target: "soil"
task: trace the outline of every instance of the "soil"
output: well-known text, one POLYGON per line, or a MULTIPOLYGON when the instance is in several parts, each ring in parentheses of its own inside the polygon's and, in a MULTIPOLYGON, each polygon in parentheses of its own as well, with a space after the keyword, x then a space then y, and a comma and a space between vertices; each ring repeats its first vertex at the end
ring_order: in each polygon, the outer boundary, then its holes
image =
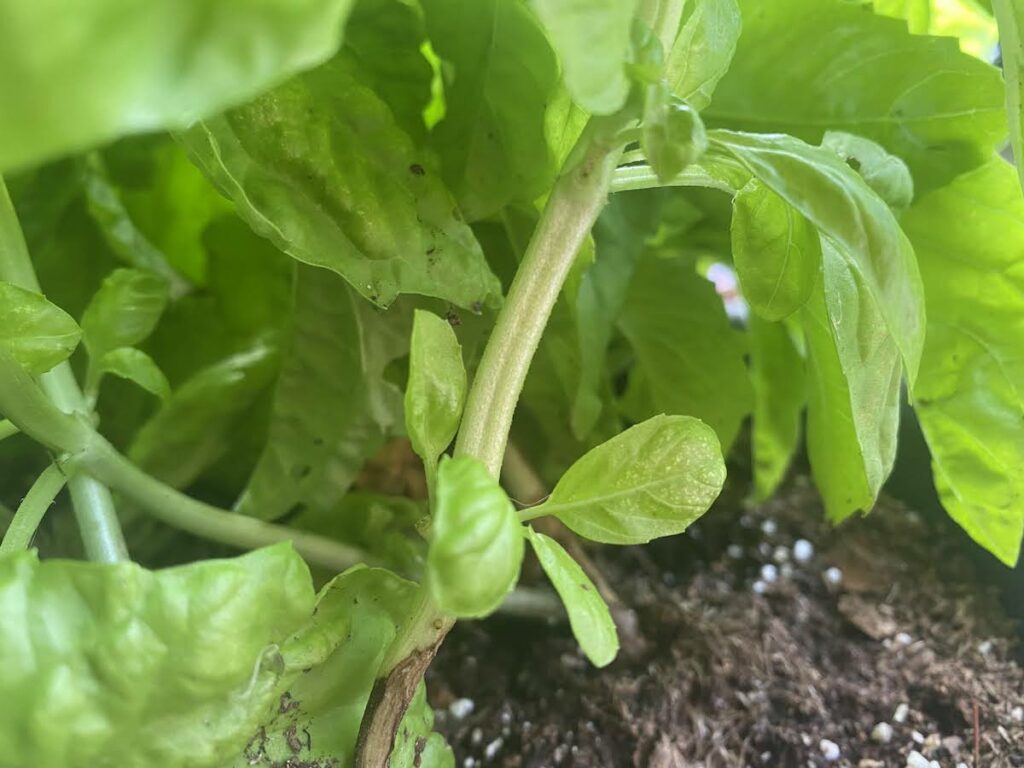
POLYGON ((438 714, 436 724, 455 749, 458 768, 495 767, 676 768, 848 766, 904 768, 913 749, 944 768, 1024 766, 1024 676, 1020 629, 1007 617, 994 588, 976 575, 958 531, 950 524, 936 524, 887 499, 872 514, 831 529, 808 482, 798 479, 773 502, 754 507, 728 495, 685 535, 639 547, 589 549, 589 554, 622 600, 623 652, 603 671, 588 666, 564 624, 498 616, 483 622, 458 624, 428 674, 428 690, 438 714), (813 556, 801 563, 794 558, 794 543, 801 538, 813 544, 813 556), (878 738, 880 722, 892 729, 888 742, 878 738), (830 568, 838 569, 838 584, 826 578, 830 568))

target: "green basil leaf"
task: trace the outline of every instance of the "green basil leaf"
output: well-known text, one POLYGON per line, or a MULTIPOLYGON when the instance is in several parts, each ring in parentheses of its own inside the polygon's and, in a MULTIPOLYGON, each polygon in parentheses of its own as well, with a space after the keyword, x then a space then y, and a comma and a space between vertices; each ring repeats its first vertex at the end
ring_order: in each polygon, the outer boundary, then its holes
POLYGON ((434 719, 434 711, 427 701, 425 684, 421 682, 417 688, 406 714, 400 723, 393 751, 390 758, 390 768, 455 768, 455 756, 441 734, 432 731, 434 719))
POLYGON ((384 346, 358 312, 360 301, 336 275, 300 264, 296 274, 291 324, 273 400, 267 443, 235 508, 240 512, 265 519, 275 519, 303 509, 333 510, 346 492, 368 457, 379 449, 400 406, 400 394, 394 386, 383 382, 383 363, 375 365, 364 346, 384 346), (382 398, 390 401, 386 405, 377 401, 382 398))
POLYGON ((733 258, 745 297, 754 311, 767 320, 781 320, 799 309, 809 298, 820 273, 821 247, 818 231, 805 216, 757 179, 753 179, 734 195, 731 234, 733 258))
POLYGON ((980 544, 1012 568, 1018 558, 1024 527, 1024 371, 1020 346, 1024 335, 1024 276, 1021 255, 1024 250, 1024 202, 1010 165, 996 157, 987 165, 922 198, 902 219, 918 253, 928 298, 928 331, 914 405, 932 455, 935 481, 942 503, 952 517, 980 544))
POLYGON ((912 178, 906 164, 899 158, 886 152, 880 145, 868 139, 839 131, 826 131, 822 141, 822 146, 832 150, 855 169, 872 189, 891 207, 897 209, 904 209, 912 203, 914 195, 912 178))
POLYGON ((740 0, 744 29, 728 72, 716 89, 714 102, 703 115, 709 126, 751 131, 788 133, 816 145, 827 129, 847 131, 875 141, 908 164, 918 193, 943 185, 959 173, 982 164, 1006 137, 1002 84, 996 69, 960 51, 955 39, 909 35, 905 22, 876 15, 858 5, 840 0, 740 0))
POLYGON ((932 0, 866 0, 873 8, 876 13, 897 18, 905 18, 907 22, 909 31, 915 34, 927 34, 931 25, 932 0))
POLYGON ((328 268, 345 278, 361 295, 386 308, 400 293, 418 293, 442 298, 469 309, 497 302, 501 290, 476 241, 441 180, 437 164, 430 152, 418 149, 396 123, 389 106, 359 80, 360 68, 344 53, 319 68, 291 80, 254 101, 196 125, 180 137, 193 160, 236 205, 240 214, 254 229, 300 262, 328 268))
POLYGON ((278 365, 278 353, 276 347, 260 341, 247 349, 201 370, 176 388, 170 399, 137 433, 128 451, 129 457, 144 470, 176 488, 186 487, 209 467, 228 453, 234 441, 234 429, 255 401, 271 384, 278 365))
POLYGON ((576 562, 557 541, 526 526, 524 530, 542 567, 554 586, 565 606, 573 633, 587 657, 596 667, 603 667, 612 662, 620 649, 616 628, 606 604, 593 583, 576 562))
POLYGON ((8 765, 74 768, 107 764, 115 754, 117 764, 132 768, 158 765, 173 768, 216 768, 242 749, 273 699, 284 670, 279 646, 312 612, 314 596, 308 568, 289 545, 278 545, 229 560, 212 560, 153 572, 132 563, 103 564, 54 560, 39 562, 33 552, 0 559, 0 612, 6 617, 0 629, 0 652, 7 662, 0 671, 0 696, 18 706, 6 706, 0 728, 0 753, 8 765))
POLYGON ((634 426, 588 452, 566 471, 545 503, 529 510, 529 518, 553 514, 577 534, 594 541, 615 544, 637 544, 682 532, 707 510, 720 493, 726 475, 719 442, 713 430, 699 420, 691 417, 660 415, 634 426))
POLYGON ((184 127, 196 119, 252 96, 286 76, 319 63, 335 52, 351 0, 266 0, 240 14, 235 4, 218 0, 159 0, 129 7, 111 0, 100 0, 64 13, 69 9, 53 2, 33 3, 5 13, 0 48, 0 113, 7 115, 0 155, 0 171, 27 165, 106 141, 122 134, 184 127))
POLYGON ((357 566, 331 580, 317 596, 316 607, 307 625, 281 645, 281 654, 287 668, 294 676, 268 710, 266 719, 230 767, 243 768, 263 762, 272 765, 352 765, 361 720, 380 667, 400 625, 411 612, 417 586, 386 570, 357 566))
POLYGON ((431 536, 428 550, 426 580, 434 600, 442 610, 459 617, 477 617, 489 614, 499 606, 506 594, 514 588, 519 576, 524 547, 520 522, 511 501, 483 464, 467 455, 453 459, 443 458, 438 470, 431 536))
POLYGON ((684 20, 666 58, 665 77, 672 91, 698 111, 704 110, 711 101, 715 87, 728 70, 735 51, 742 27, 740 10, 736 0, 692 0, 686 3, 684 20))
POLYGON ((751 350, 750 373, 754 391, 754 408, 751 440, 753 456, 756 498, 763 501, 772 495, 781 482, 799 445, 802 412, 807 400, 807 391, 804 360, 794 344, 786 324, 766 322, 756 317, 751 317, 748 324, 751 350))
POLYGON ((798 210, 828 238, 858 276, 859 284, 870 296, 902 354, 909 382, 913 383, 918 369, 925 329, 923 288, 911 245, 888 206, 857 174, 832 151, 819 147, 812 147, 790 136, 745 134, 715 130, 711 135, 714 143, 734 156, 764 184, 798 210))
POLYGON ((82 335, 80 328, 68 314, 41 295, 5 282, 0 282, 0 342, 17 362, 33 374, 38 374, 49 370, 69 357, 76 347, 82 335))
POLYGON ((664 84, 649 86, 644 108, 640 142, 648 161, 662 182, 674 178, 687 166, 697 161, 707 149, 708 143, 706 131, 698 113, 685 103, 673 100, 664 84))
POLYGON ((168 286, 166 280, 154 273, 131 269, 117 269, 106 278, 86 309, 82 317, 83 342, 91 358, 98 362, 107 352, 123 347, 133 346, 143 341, 151 334, 167 304, 168 296, 168 286))
POLYGON ((140 350, 129 347, 123 347, 104 354, 96 366, 100 376, 107 373, 132 381, 161 400, 166 402, 171 394, 170 386, 165 376, 151 357, 140 350))
POLYGON ((409 364, 409 377, 405 393, 405 418, 406 428, 413 448, 430 468, 451 442, 458 428, 466 396, 467 378, 460 345, 450 323, 427 311, 417 310, 414 317, 409 364))
POLYGON ((744 336, 730 327, 721 299, 710 282, 697 275, 692 264, 683 259, 669 259, 649 255, 640 261, 628 291, 619 324, 635 355, 635 365, 630 375, 626 398, 627 413, 635 422, 659 413, 694 415, 715 430, 722 445, 728 447, 733 443, 743 420, 752 408, 752 392, 744 359, 744 336))
POLYGON ((433 143, 442 159, 442 172, 467 220, 474 221, 493 215, 512 202, 529 203, 549 189, 557 169, 545 138, 545 112, 558 80, 558 63, 536 19, 520 0, 476 0, 470 4, 457 0, 428 0, 423 4, 428 32, 435 49, 451 74, 445 84, 446 114, 433 131, 433 143))
POLYGON ((532 0, 532 5, 545 28, 562 63, 566 85, 576 103, 592 114, 611 114, 623 106, 631 88, 626 67, 632 56, 631 28, 639 0, 532 0))
POLYGON ((1024 41, 1021 34, 1024 29, 1024 4, 1019 0, 993 0, 992 5, 998 25, 1000 46, 1005 82, 1005 104, 1010 132, 1010 139, 1022 186, 1024 188, 1024 103, 1024 41))
POLYGON ((807 427, 807 447, 813 475, 824 501, 827 514, 836 522, 855 511, 871 509, 894 464, 898 426, 901 373, 900 353, 875 302, 870 297, 860 276, 829 241, 823 239, 823 284, 812 296, 801 315, 808 346, 809 389, 807 427))

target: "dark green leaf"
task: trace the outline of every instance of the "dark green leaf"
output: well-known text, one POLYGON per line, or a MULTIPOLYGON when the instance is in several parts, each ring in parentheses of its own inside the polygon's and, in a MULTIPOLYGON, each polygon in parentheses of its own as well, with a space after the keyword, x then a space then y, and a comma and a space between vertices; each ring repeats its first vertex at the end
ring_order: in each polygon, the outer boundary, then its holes
POLYGON ((743 337, 729 326, 721 300, 711 283, 696 274, 692 265, 681 259, 666 259, 648 256, 640 262, 628 292, 620 322, 621 330, 631 345, 636 359, 626 396, 630 416, 636 421, 658 413, 694 415, 713 428, 726 450, 734 441, 741 423, 752 408, 752 392, 745 365, 743 337))
POLYGON ((535 18, 520 0, 476 0, 470 4, 459 0, 425 0, 424 8, 428 30, 436 52, 451 68, 451 77, 445 88, 446 116, 435 128, 433 139, 441 157, 443 176, 452 189, 467 220, 473 221, 489 217, 511 202, 530 202, 549 188, 557 168, 545 140, 545 111, 557 84, 558 64, 535 18))
POLYGON ((399 406, 400 392, 389 384, 379 397, 390 397, 390 407, 375 410, 375 398, 384 387, 382 367, 375 367, 364 347, 381 345, 364 326, 358 312, 359 298, 353 295, 341 279, 326 271, 302 265, 297 269, 291 327, 274 396, 267 445, 236 508, 242 513, 270 520, 303 508, 331 510, 344 495, 367 458, 379 448, 399 406))
POLYGON ((757 179, 752 179, 734 196, 731 235, 733 260, 746 298, 755 312, 767 320, 781 320, 799 309, 808 299, 820 273, 821 247, 817 229, 797 210, 757 179))
POLYGON ((629 429, 587 453, 567 470, 545 503, 529 510, 529 518, 553 514, 579 535, 594 541, 615 544, 636 544, 682 532, 708 509, 720 492, 725 479, 725 468, 719 443, 712 429, 697 419, 685 416, 662 416, 654 417, 629 429))
POLYGON ((309 616, 315 600, 307 567, 289 545, 278 545, 231 560, 209 561, 153 572, 132 563, 105 564, 51 560, 40 563, 34 553, 23 553, 0 560, 0 612, 6 617, 0 628, 0 653, 7 662, 0 671, 0 695, 9 703, 0 726, 0 753, 7 765, 85 768, 114 762, 127 768, 217 768, 242 749, 274 697, 284 669, 279 645, 309 616))
POLYGON ((754 394, 754 409, 751 441, 754 465, 755 492, 757 500, 765 500, 774 492, 782 480, 793 456, 799 446, 801 417, 807 398, 807 388, 805 380, 804 361, 794 344, 787 326, 781 323, 770 323, 753 316, 749 321, 751 356, 750 368, 754 394))
POLYGON ((182 138, 194 161, 238 207, 240 215, 259 233, 301 262, 330 269, 344 277, 360 293, 385 308, 401 293, 419 293, 443 298, 468 309, 495 302, 500 288, 488 267, 479 246, 440 179, 437 164, 429 153, 415 148, 385 103, 357 79, 358 70, 344 54, 319 68, 294 79, 254 101, 191 128, 182 138))
POLYGON ((616 628, 606 604, 594 585, 581 568, 557 541, 543 534, 535 532, 528 525, 524 530, 542 567, 554 586, 566 608, 574 635, 587 657, 596 667, 603 667, 612 662, 620 649, 616 628))
POLYGON ((0 342, 16 361, 32 373, 38 374, 49 370, 69 357, 77 345, 82 334, 74 319, 40 294, 28 291, 6 282, 0 282, 0 342))
POLYGON ((736 0, 692 0, 686 4, 683 23, 667 56, 665 77, 672 91, 698 111, 704 110, 711 101, 715 87, 728 70, 741 32, 741 14, 736 0))
POLYGON ((949 513, 975 540, 1011 567, 1017 560, 1024 527, 1024 359, 1021 354, 1024 331, 1024 202, 1010 166, 996 157, 988 165, 927 196, 905 214, 903 222, 917 250, 927 291, 929 326, 914 404, 932 455, 935 480, 942 502, 949 513))
POLYGON ((497 608, 518 580, 524 549, 522 527, 511 501, 482 463, 468 456, 443 458, 438 470, 431 536, 428 552, 426 580, 435 601, 443 611, 459 617, 477 617, 487 615, 497 608))
POLYGON ((234 3, 223 0, 158 0, 136 5, 103 0, 72 8, 51 0, 8 9, 0 26, 0 112, 6 116, 0 151, 0 171, 22 166, 112 139, 120 134, 185 127, 194 120, 250 97, 287 76, 321 62, 336 50, 351 0, 265 0, 241 11, 234 3))
POLYGON ((532 6, 543 24, 562 63, 566 85, 575 102, 589 112, 596 114, 612 114, 625 104, 630 87, 626 69, 632 57, 631 28, 639 0, 532 0, 532 6))
POLYGON ((994 68, 962 52, 954 39, 911 35, 901 21, 874 15, 866 9, 842 0, 740 0, 744 30, 729 70, 718 86, 713 104, 704 114, 709 126, 764 132, 785 132, 816 144, 827 130, 842 130, 872 139, 909 164, 918 193, 943 185, 959 173, 983 163, 1003 140, 1006 132, 1000 77, 994 68))
POLYGON ((171 396, 170 386, 165 376, 150 356, 140 350, 129 347, 122 347, 105 353, 96 366, 100 376, 107 373, 132 381, 164 402, 171 396))
POLYGON ((451 325, 446 321, 429 312, 417 310, 414 317, 409 364, 409 378, 405 393, 405 424, 413 448, 430 469, 451 442, 458 428, 466 396, 467 380, 460 346, 451 325))
POLYGON ((835 244, 837 252, 857 275, 859 287, 867 292, 901 352, 910 382, 914 381, 919 363, 925 328, 923 290, 912 247, 889 208, 859 176, 831 150, 807 145, 789 136, 745 134, 715 130, 712 140, 739 160, 764 184, 803 214, 827 238, 835 244))
POLYGON ((823 240, 823 286, 815 291, 801 314, 808 346, 808 398, 807 443, 812 472, 830 518, 837 522, 857 510, 870 510, 894 463, 898 425, 901 372, 900 353, 875 302, 871 300, 861 278, 830 242, 823 240))

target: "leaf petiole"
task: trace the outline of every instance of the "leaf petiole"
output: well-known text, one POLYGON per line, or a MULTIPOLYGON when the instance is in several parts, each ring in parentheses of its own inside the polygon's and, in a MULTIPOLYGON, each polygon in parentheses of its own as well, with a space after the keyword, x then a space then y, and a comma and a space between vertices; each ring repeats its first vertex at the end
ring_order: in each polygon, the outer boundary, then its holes
POLYGON ((34 535, 43 517, 66 482, 66 478, 60 467, 55 463, 48 466, 35 481, 19 506, 0 544, 0 555, 27 550, 34 535))

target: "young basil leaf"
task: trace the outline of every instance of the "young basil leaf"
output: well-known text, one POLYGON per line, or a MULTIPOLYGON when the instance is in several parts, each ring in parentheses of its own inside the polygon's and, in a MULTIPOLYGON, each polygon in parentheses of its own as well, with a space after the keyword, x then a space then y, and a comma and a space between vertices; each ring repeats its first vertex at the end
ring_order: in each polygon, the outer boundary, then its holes
POLYGON ((853 132, 877 142, 889 152, 907 161, 918 193, 941 186, 959 174, 986 161, 1006 137, 1002 84, 996 69, 960 51, 956 39, 910 35, 904 22, 876 15, 843 0, 740 0, 744 29, 728 72, 718 85, 713 103, 703 114, 708 126, 753 131, 787 133, 817 144, 827 129, 853 132))
POLYGON ((648 161, 662 182, 668 181, 676 176, 687 166, 697 161, 708 147, 708 140, 704 126, 697 112, 685 103, 673 99, 664 83, 648 86, 644 107, 640 143, 648 161))
POLYGON ((862 277, 827 239, 823 239, 823 285, 816 289, 801 315, 808 347, 809 393, 808 397, 807 446, 813 475, 824 501, 828 516, 838 522, 857 510, 870 510, 891 470, 895 457, 902 369, 899 350, 892 336, 888 333, 880 310, 864 288, 862 277))
POLYGON ((196 125, 180 137, 193 160, 236 205, 240 214, 254 229, 300 262, 329 269, 345 278, 361 294, 384 308, 401 293, 418 293, 445 299, 468 309, 498 302, 500 287, 441 179, 436 162, 429 151, 417 149, 397 124, 388 106, 359 80, 360 70, 344 52, 323 66, 291 80, 254 101, 196 125))
POLYGON ((859 136, 839 131, 826 131, 822 141, 822 146, 832 150, 855 169, 872 189, 891 207, 897 209, 904 209, 912 203, 914 195, 912 178, 906 164, 899 158, 886 152, 884 148, 875 142, 859 136))
POLYGON ((573 633, 588 659, 597 667, 604 667, 613 661, 619 649, 619 643, 616 629, 607 605, 592 582, 582 569, 557 541, 526 526, 524 530, 542 567, 554 586, 565 606, 573 633))
POLYGON ((69 357, 76 347, 81 336, 81 329, 69 315, 40 294, 26 290, 6 282, 0 282, 0 342, 17 362, 33 374, 39 374, 49 370, 69 357))
POLYGON ((704 110, 710 102, 717 83, 726 74, 735 51, 742 27, 740 11, 736 0, 692 0, 686 3, 684 20, 666 57, 665 77, 672 91, 698 111, 704 110))
POLYGON ((650 255, 640 261, 630 286, 619 324, 635 355, 635 365, 630 375, 625 404, 629 417, 638 421, 658 413, 687 414, 699 418, 716 432, 722 445, 731 446, 743 420, 752 408, 753 398, 744 358, 744 336, 730 327, 722 302, 713 285, 696 273, 692 264, 683 259, 662 258, 650 255))
POLYGON ((154 416, 141 427, 130 446, 128 456, 139 466, 164 482, 177 488, 185 487, 228 452, 234 440, 234 430, 247 411, 272 382, 278 366, 278 350, 267 342, 259 342, 246 349, 198 372, 176 388, 172 396, 154 416))
POLYGON ((743 294, 755 312, 767 320, 780 320, 797 311, 808 299, 820 274, 821 248, 818 231, 800 212, 755 178, 734 195, 731 234, 733 259, 743 290, 743 294))
POLYGON ((428 550, 426 580, 434 600, 443 611, 459 617, 481 617, 494 611, 517 582, 523 557, 524 545, 519 519, 510 500, 482 463, 468 456, 453 458, 444 457, 438 468, 431 536, 428 550))
POLYGON ((712 141, 744 164, 759 180, 800 212, 836 245, 836 251, 858 275, 860 288, 868 293, 902 355, 909 380, 912 385, 918 369, 925 328, 923 288, 913 250, 890 209, 859 176, 832 151, 807 145, 789 136, 744 134, 726 131, 713 131, 712 141))
POLYGON ((217 768, 240 751, 273 701, 285 668, 278 647, 311 614, 314 596, 308 569, 290 545, 282 544, 228 560, 211 560, 153 572, 132 563, 103 564, 54 560, 39 562, 34 552, 0 558, 0 612, 6 619, 0 626, 0 652, 7 662, 0 671, 0 696, 18 706, 6 706, 0 725, 0 753, 7 765, 82 768, 115 761, 125 767, 217 768))
POLYGON ((385 654, 412 609, 416 585, 382 569, 357 566, 332 579, 319 594, 310 622, 282 644, 281 655, 288 671, 294 675, 279 691, 265 720, 228 768, 245 768, 261 761, 276 765, 352 765, 360 722, 385 654))
POLYGON ((417 310, 414 317, 409 364, 409 377, 405 393, 405 424, 413 448, 428 466, 432 467, 451 442, 458 428, 466 396, 467 380, 460 345, 449 323, 430 312, 417 310))
POLYGON ((270 520, 301 509, 334 510, 367 459, 379 449, 400 408, 400 391, 383 380, 383 363, 375 365, 365 347, 384 347, 381 337, 358 311, 361 302, 336 275, 301 264, 296 272, 291 327, 273 399, 267 443, 235 508, 242 513, 270 520))
POLYGON ((493 215, 512 202, 530 203, 549 189, 557 169, 545 138, 545 111, 558 82, 558 63, 536 19, 523 2, 516 0, 476 0, 470 4, 457 0, 428 0, 423 4, 427 28, 436 52, 451 69, 445 86, 446 114, 434 129, 432 138, 442 160, 442 172, 467 220, 474 221, 493 215))
POLYGON ((989 164, 926 196, 906 212, 902 221, 917 250, 927 291, 929 327, 914 404, 932 455, 935 483, 945 509, 973 538, 1011 568, 1017 562, 1024 528, 1024 370, 1020 349, 1024 334, 1024 276, 1021 255, 1024 250, 1024 201, 1010 165, 995 157, 989 164))
POLYGON ((755 495, 758 500, 768 499, 779 486, 799 445, 802 412, 807 400, 807 391, 804 359, 798 351, 785 324, 765 322, 757 317, 751 317, 748 322, 751 352, 750 370, 754 393, 754 409, 751 441, 754 467, 755 495))
POLYGON ((53 4, 32 4, 5 18, 0 55, 0 113, 7 116, 0 154, 0 172, 27 165, 112 139, 117 135, 184 127, 195 119, 251 96, 291 74, 321 62, 336 50, 351 0, 271 0, 257 4, 240 17, 232 3, 204 0, 157 0, 128 8, 112 0, 97 0, 64 17, 53 4), (60 119, 59 114, 72 115, 74 119, 60 119))
POLYGON ((162 277, 154 273, 131 269, 117 269, 106 278, 86 309, 82 317, 83 342, 92 360, 98 362, 107 352, 123 347, 131 347, 146 339, 152 332, 165 308, 168 300, 168 284, 162 277))
POLYGON ((1024 30, 1024 4, 1019 0, 992 0, 992 5, 998 25, 1002 69, 1005 81, 1005 103, 1010 132, 1010 140, 1022 187, 1024 187, 1024 102, 1024 41, 1022 34, 1024 30))
POLYGON ((96 366, 99 376, 108 373, 132 381, 164 402, 169 399, 171 392, 167 379, 151 357, 140 350, 129 347, 122 347, 104 354, 96 366))
POLYGON ((637 544, 682 532, 708 509, 720 492, 726 476, 719 440, 712 429, 696 418, 660 415, 634 426, 587 453, 566 471, 545 503, 529 510, 529 519, 544 515, 554 515, 579 535, 594 541, 613 544, 637 544))
POLYGON ((589 112, 601 115, 611 114, 623 106, 631 88, 625 67, 632 57, 631 29, 639 0, 532 0, 532 6, 543 24, 562 63, 566 85, 576 103, 589 112))

